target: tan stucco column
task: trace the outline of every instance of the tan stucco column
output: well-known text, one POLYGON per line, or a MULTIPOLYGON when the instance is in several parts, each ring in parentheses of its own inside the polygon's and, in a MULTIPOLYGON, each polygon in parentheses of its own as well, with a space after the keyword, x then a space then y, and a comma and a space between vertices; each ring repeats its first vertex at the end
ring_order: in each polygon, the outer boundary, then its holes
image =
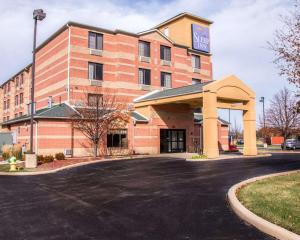
POLYGON ((203 93, 203 147, 203 151, 205 155, 209 158, 216 158, 219 156, 218 141, 218 134, 217 121, 218 117, 217 110, 217 96, 215 92, 212 92, 208 91, 203 93))
POLYGON ((251 98, 246 105, 247 109, 248 110, 243 111, 244 134, 244 155, 257 155, 256 136, 256 119, 255 102, 255 98, 251 98))

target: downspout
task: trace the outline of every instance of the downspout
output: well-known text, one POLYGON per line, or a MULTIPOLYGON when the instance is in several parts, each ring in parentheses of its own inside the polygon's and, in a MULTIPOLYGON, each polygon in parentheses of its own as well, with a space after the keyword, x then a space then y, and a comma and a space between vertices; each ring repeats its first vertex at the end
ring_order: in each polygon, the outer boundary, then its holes
POLYGON ((68 100, 68 104, 70 101, 70 41, 71 29, 69 25, 70 24, 67 24, 68 30, 68 57, 67 72, 67 87, 68 93, 67 91, 68 96, 67 98, 68 100))
POLYGON ((35 153, 38 154, 38 122, 35 120, 32 121, 35 123, 35 153))
POLYGON ((136 121, 134 118, 133 121, 132 128, 133 126, 132 132, 132 136, 133 134, 132 139, 132 153, 135 154, 135 133, 136 121))

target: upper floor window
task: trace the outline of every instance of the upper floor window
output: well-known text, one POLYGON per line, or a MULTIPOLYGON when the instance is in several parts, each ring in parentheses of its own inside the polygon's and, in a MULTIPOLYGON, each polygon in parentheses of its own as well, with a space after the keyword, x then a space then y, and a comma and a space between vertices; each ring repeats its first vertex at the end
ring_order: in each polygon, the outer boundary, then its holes
POLYGON ((148 69, 144 69, 140 68, 139 71, 139 84, 146 85, 151 85, 151 71, 148 69))
POLYGON ((139 41, 139 56, 148 57, 150 57, 150 43, 148 42, 143 41, 139 41))
POLYGON ((166 36, 169 36, 169 28, 168 27, 164 28, 164 31, 163 31, 166 36))
POLYGON ((20 93, 19 98, 20 98, 19 101, 20 104, 23 104, 24 100, 24 96, 23 93, 20 93))
POLYGON ((7 88, 7 92, 10 92, 10 82, 8 82, 7 88))
POLYGON ((22 86, 24 82, 24 76, 23 72, 20 76, 20 85, 22 86))
POLYGON ((90 94, 89 92, 88 97, 88 106, 95 107, 97 107, 98 104, 98 108, 100 106, 102 106, 103 100, 103 95, 101 94, 90 94))
POLYGON ((201 83, 201 79, 192 78, 192 84, 197 84, 201 83))
POLYGON ((6 87, 6 83, 3 87, 4 94, 6 94, 7 90, 6 87))
POLYGON ((164 87, 171 88, 171 73, 161 72, 161 86, 164 87))
POLYGON ((8 99, 6 103, 6 109, 9 109, 10 107, 10 100, 8 99))
POLYGON ((200 56, 196 55, 192 55, 192 67, 198 69, 200 69, 200 56))
POLYGON ((16 77, 16 87, 20 86, 19 85, 19 77, 16 77))
POLYGON ((92 49, 103 50, 103 34, 93 32, 89 32, 88 43, 88 47, 92 49))
POLYGON ((3 103, 3 109, 6 110, 7 109, 6 102, 5 100, 3 103))
POLYGON ((88 76, 90 80, 103 80, 103 64, 95 63, 93 63, 89 62, 88 65, 88 76))
POLYGON ((19 103, 18 99, 19 101, 19 98, 17 94, 15 97, 15 105, 16 107, 19 103))
POLYGON ((171 48, 166 46, 161 45, 160 48, 160 56, 161 60, 171 61, 171 48))

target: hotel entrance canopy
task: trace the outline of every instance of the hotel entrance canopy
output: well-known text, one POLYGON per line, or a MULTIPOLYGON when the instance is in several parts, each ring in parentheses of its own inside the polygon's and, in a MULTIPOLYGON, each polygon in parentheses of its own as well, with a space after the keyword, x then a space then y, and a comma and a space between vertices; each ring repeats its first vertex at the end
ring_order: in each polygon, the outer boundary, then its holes
POLYGON ((175 104, 182 103, 187 104, 192 108, 202 108, 203 118, 203 151, 206 156, 210 158, 215 158, 219 156, 218 141, 218 131, 217 126, 218 116, 217 109, 226 109, 243 110, 244 136, 244 155, 257 155, 256 140, 256 122, 255 99, 255 94, 248 86, 235 76, 231 75, 222 79, 203 83, 149 93, 135 100, 135 108, 137 112, 141 109, 150 106, 169 104, 175 104))

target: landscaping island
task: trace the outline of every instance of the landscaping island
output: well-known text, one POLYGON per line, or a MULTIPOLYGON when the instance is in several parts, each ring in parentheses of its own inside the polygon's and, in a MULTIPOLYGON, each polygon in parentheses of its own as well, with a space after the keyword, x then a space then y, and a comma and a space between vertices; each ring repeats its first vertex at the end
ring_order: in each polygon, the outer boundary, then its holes
POLYGON ((257 215, 273 223, 297 234, 300 234, 300 172, 268 178, 251 183, 247 185, 239 190, 237 196, 239 200, 244 206, 257 215))

